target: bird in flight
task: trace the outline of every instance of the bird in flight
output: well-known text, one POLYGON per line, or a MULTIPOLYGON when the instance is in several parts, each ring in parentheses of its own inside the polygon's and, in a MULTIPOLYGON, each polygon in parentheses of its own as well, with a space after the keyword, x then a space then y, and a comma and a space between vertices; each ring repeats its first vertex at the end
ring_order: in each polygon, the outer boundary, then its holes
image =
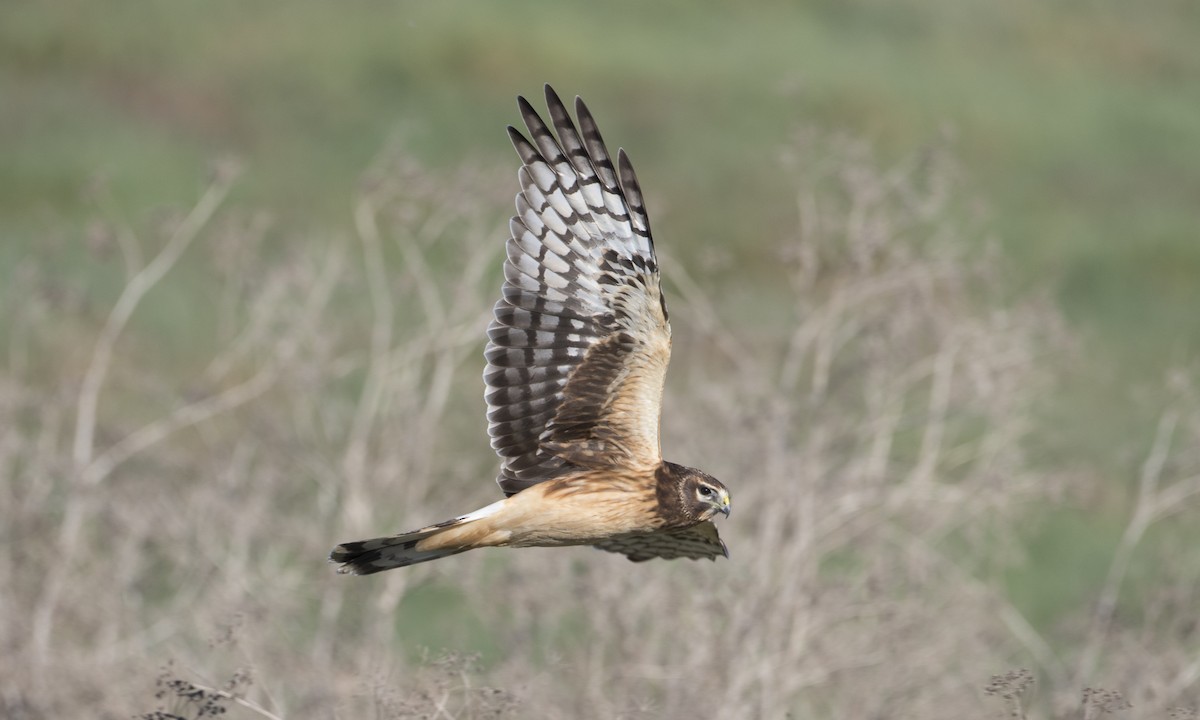
POLYGON ((588 107, 576 97, 578 128, 555 91, 547 84, 545 91, 553 132, 523 96, 517 102, 530 138, 511 126, 507 130, 521 161, 515 217, 511 219, 502 293, 487 333, 485 383, 490 442, 502 461, 497 481, 507 498, 470 513, 411 532, 338 545, 329 556, 341 573, 367 574, 433 560, 478 548, 589 545, 628 556, 632 560, 729 557, 712 519, 730 512, 730 494, 722 483, 704 472, 662 460, 659 435, 662 395, 671 346, 671 331, 642 192, 626 153, 619 149, 615 168, 588 107))

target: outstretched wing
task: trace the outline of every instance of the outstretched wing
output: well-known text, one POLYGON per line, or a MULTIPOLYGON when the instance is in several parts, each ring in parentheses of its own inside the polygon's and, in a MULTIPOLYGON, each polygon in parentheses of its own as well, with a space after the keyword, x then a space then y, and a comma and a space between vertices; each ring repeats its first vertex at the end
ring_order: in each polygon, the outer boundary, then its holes
POLYGON ((716 559, 719 555, 728 558, 729 554, 724 543, 720 538, 716 526, 709 520, 689 527, 646 533, 634 533, 616 536, 594 546, 599 549, 624 554, 633 562, 641 562, 655 558, 672 559, 683 557, 693 559, 716 559))
POLYGON ((659 422, 663 384, 670 353, 670 329, 642 193, 626 154, 620 149, 616 170, 590 112, 578 97, 575 102, 579 132, 558 95, 547 84, 546 99, 557 138, 523 97, 518 103, 532 142, 511 126, 508 133, 523 163, 518 173, 521 189, 516 198, 517 215, 511 220, 502 299, 496 304, 488 335, 486 379, 490 442, 503 461, 497 481, 508 495, 577 467, 655 468, 660 461, 659 422))

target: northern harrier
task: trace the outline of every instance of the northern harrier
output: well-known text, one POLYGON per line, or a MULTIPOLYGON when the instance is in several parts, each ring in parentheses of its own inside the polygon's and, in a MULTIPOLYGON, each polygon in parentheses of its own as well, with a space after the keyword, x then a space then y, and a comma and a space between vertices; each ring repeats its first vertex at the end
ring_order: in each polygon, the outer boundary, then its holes
POLYGON ((523 96, 517 101, 532 142, 510 125, 507 132, 522 162, 516 217, 511 220, 502 292, 488 330, 486 381, 490 443, 502 460, 497 481, 507 498, 468 514, 411 532, 337 546, 329 556, 342 573, 368 574, 445 557, 480 547, 590 545, 640 561, 656 558, 713 558, 728 554, 711 519, 718 513, 730 514, 730 495, 720 481, 698 470, 662 461, 659 438, 661 401, 671 345, 671 332, 642 193, 627 155, 620 149, 615 169, 592 116, 580 98, 575 101, 579 130, 558 95, 547 84, 545 94, 556 136, 523 96))

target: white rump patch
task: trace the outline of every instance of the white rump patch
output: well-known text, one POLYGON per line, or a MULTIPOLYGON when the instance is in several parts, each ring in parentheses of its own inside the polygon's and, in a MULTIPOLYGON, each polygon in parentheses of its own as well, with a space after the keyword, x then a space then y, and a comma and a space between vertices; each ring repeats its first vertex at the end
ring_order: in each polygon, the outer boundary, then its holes
POLYGON ((500 500, 470 513, 455 518, 456 522, 466 522, 476 520, 490 516, 498 512, 506 500, 500 500))

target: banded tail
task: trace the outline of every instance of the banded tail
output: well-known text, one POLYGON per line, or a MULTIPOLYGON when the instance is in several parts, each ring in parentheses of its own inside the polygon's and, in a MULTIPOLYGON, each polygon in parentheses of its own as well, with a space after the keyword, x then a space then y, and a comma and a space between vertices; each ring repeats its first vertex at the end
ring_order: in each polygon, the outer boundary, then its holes
POLYGON ((505 501, 500 501, 468 514, 414 531, 391 536, 340 544, 329 555, 330 562, 339 563, 338 573, 344 574, 367 575, 394 568, 404 567, 445 557, 492 544, 488 539, 492 534, 492 528, 486 524, 477 522, 497 512, 505 501))

